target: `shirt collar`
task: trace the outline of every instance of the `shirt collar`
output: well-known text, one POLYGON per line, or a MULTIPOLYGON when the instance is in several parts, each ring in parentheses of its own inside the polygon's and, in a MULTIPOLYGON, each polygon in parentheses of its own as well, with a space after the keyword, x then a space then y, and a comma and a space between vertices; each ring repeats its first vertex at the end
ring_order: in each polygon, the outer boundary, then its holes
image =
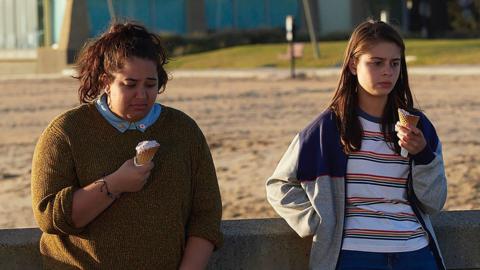
POLYGON ((130 122, 121 118, 120 118, 112 113, 107 104, 107 98, 106 94, 102 94, 95 102, 96 108, 105 119, 114 127, 119 131, 123 133, 128 130, 138 130, 143 132, 155 122, 159 118, 162 108, 160 104, 154 103, 149 113, 142 119, 136 122, 130 122))
POLYGON ((358 116, 359 116, 363 118, 372 122, 379 123, 383 122, 381 121, 382 119, 378 117, 373 116, 365 112, 359 107, 357 107, 356 111, 358 116))

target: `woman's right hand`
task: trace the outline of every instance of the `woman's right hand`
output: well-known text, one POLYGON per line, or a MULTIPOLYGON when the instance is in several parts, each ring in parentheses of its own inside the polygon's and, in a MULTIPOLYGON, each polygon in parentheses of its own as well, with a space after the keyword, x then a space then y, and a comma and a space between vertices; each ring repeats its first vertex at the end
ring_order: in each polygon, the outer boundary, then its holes
POLYGON ((119 194, 125 192, 137 192, 141 190, 146 183, 147 179, 150 175, 151 170, 154 166, 153 162, 151 161, 141 166, 135 166, 133 158, 124 162, 121 167, 111 174, 104 178, 108 183, 110 191, 115 194, 119 194))

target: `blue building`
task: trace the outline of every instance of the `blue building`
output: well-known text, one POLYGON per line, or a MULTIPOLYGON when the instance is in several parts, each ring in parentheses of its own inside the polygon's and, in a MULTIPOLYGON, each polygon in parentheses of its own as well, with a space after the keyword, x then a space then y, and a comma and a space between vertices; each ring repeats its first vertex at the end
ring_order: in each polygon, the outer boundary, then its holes
POLYGON ((37 71, 46 72, 50 70, 57 70, 68 63, 72 63, 75 55, 87 39, 95 36, 106 29, 112 18, 136 20, 155 32, 179 35, 188 35, 256 29, 282 29, 287 15, 293 15, 298 31, 306 33, 304 10, 306 2, 309 8, 317 37, 335 36, 344 36, 351 31, 356 24, 368 17, 380 18, 381 13, 385 20, 389 20, 406 29, 406 21, 407 8, 413 0, 244 0, 0 0, 0 60, 5 55, 29 55, 37 61, 37 71))
POLYGON ((106 28, 112 17, 132 19, 142 23, 152 30, 161 33, 168 33, 182 35, 196 33, 209 33, 222 31, 256 29, 283 28, 286 15, 293 15, 300 30, 305 30, 304 8, 303 3, 308 2, 310 7, 314 25, 317 36, 326 36, 336 33, 348 33, 359 22, 370 16, 379 18, 382 10, 398 24, 406 29, 406 8, 411 0, 287 0, 102 0, 0 0, 0 35, 0 49, 13 48, 19 49, 55 45, 60 43, 68 6, 76 6, 68 16, 80 16, 81 21, 69 20, 73 28, 86 27, 88 37, 95 36, 106 28))
POLYGON ((264 28, 276 28, 283 27, 286 15, 301 16, 301 6, 297 0, 177 0, 145 0, 141 1, 129 0, 42 0, 44 15, 44 28, 50 28, 50 35, 51 43, 58 43, 67 1, 82 1, 86 3, 85 18, 88 23, 90 36, 95 36, 107 27, 112 17, 139 21, 150 29, 157 32, 181 35, 197 33, 264 28))

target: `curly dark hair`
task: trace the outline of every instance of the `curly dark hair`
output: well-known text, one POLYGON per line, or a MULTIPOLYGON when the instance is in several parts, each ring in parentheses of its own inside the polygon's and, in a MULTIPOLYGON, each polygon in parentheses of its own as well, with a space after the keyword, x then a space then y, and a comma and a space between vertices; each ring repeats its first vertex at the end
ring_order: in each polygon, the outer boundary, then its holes
POLYGON ((97 98, 104 89, 114 79, 112 74, 123 68, 126 60, 131 57, 136 57, 153 61, 156 65, 158 78, 159 94, 164 91, 169 76, 163 66, 168 63, 166 52, 158 35, 149 31, 143 26, 135 22, 128 21, 123 23, 112 23, 107 31, 103 33, 97 38, 86 43, 82 49, 76 61, 77 76, 73 76, 80 81, 80 85, 78 89, 78 95, 81 103, 87 103, 92 101, 97 98))

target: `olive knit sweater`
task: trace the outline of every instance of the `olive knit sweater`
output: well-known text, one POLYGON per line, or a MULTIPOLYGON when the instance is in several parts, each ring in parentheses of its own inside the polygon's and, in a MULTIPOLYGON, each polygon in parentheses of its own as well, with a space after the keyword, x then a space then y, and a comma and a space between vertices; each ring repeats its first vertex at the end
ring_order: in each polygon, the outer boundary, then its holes
POLYGON ((35 150, 32 167, 32 201, 35 218, 43 234, 39 245, 45 268, 52 269, 80 268, 85 269, 177 269, 181 261, 186 241, 189 236, 196 236, 209 240, 217 247, 223 242, 220 230, 221 210, 221 200, 215 171, 209 148, 201 131, 193 120, 180 111, 164 106, 158 120, 143 133, 134 129, 121 134, 103 118, 93 104, 84 104, 61 115, 52 121, 40 137, 35 150), (155 164, 147 183, 140 192, 125 193, 84 228, 73 228, 71 216, 73 192, 115 171, 127 160, 135 156, 135 146, 142 140, 155 140, 160 143, 160 148, 153 160, 155 164))

